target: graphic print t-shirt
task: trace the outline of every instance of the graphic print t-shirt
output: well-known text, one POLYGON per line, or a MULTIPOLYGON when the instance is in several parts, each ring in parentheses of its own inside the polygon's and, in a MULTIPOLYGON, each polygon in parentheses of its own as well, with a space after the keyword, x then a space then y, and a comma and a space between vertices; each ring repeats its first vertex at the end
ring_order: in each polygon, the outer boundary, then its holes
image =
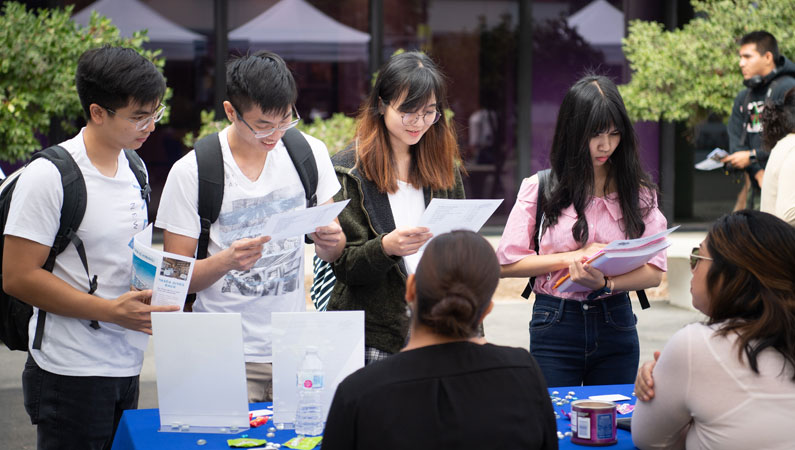
MULTIPOLYGON (((249 271, 230 271, 205 290, 198 293, 193 309, 198 312, 240 312, 242 316, 246 362, 270 362, 272 357, 271 340, 271 312, 293 312, 305 310, 304 274, 304 242, 302 236, 274 239, 265 244, 263 255, 249 271)), ((265 223, 273 214, 306 208, 305 193, 297 172, 282 141, 269 153, 264 167, 257 180, 251 181, 241 171, 234 160, 227 139, 228 128, 219 133, 223 156, 225 181, 223 202, 218 220, 211 225, 208 255, 217 253, 239 239, 257 237, 265 223)), ((197 163, 193 150, 175 163, 170 172, 162 195, 155 225, 170 232, 194 238, 199 236, 197 163)), ((325 145, 317 139, 304 135, 309 142, 316 160, 319 178, 317 192, 318 205, 328 201, 339 188, 325 145)))

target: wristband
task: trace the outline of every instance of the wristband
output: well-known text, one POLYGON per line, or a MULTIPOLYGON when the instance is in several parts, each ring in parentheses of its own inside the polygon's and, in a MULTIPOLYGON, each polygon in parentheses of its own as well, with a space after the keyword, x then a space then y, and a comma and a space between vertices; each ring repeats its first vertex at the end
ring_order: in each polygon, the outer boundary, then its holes
POLYGON ((604 279, 604 283, 605 282, 603 287, 597 290, 593 291, 587 296, 587 300, 592 300, 604 294, 608 294, 612 293, 612 289, 608 285, 608 279, 605 275, 604 279))

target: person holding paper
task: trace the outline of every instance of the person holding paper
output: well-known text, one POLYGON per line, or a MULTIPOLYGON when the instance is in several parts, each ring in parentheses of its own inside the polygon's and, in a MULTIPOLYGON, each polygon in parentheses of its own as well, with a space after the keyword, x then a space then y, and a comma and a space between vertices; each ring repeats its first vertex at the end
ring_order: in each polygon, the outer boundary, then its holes
POLYGON ((431 198, 464 199, 464 190, 458 165, 459 150, 452 122, 443 119, 442 112, 448 108, 444 78, 434 62, 425 53, 407 52, 395 55, 380 69, 374 86, 361 108, 353 145, 333 156, 333 161, 342 189, 335 197, 335 201, 352 200, 338 218, 347 238, 347 244, 341 256, 333 265, 336 282, 329 301, 328 310, 365 310, 365 363, 381 359, 396 352, 404 345, 408 326, 404 296, 408 264, 416 264, 417 251, 431 236, 427 228, 416 226, 431 198))
POLYGON ((689 256, 692 273, 691 289, 693 306, 708 316, 706 322, 691 324, 678 331, 666 344, 656 362, 645 363, 638 373, 635 389, 638 399, 631 423, 633 443, 640 449, 793 449, 792 429, 795 406, 795 267, 795 229, 770 213, 744 210, 720 218, 712 226, 705 239, 689 256))
POLYGON ((608 243, 618 239, 636 238, 653 235, 666 229, 666 220, 657 207, 656 188, 639 162, 637 138, 621 97, 614 83, 602 76, 586 76, 573 85, 565 96, 560 108, 550 155, 551 165, 550 182, 546 183, 541 209, 542 223, 536 224, 539 196, 538 175, 524 180, 497 249, 503 277, 535 277, 533 315, 530 325, 530 351, 539 363, 549 386, 595 385, 631 383, 634 379, 639 357, 639 344, 635 319, 627 292, 659 285, 666 267, 665 252, 660 252, 642 267, 621 275, 609 277, 585 262, 608 243), (588 288, 589 292, 560 292, 555 287, 558 280, 569 274, 575 283, 588 288), (535 247, 534 238, 540 234, 539 248, 535 247))
MULTIPOLYGON (((249 402, 272 401, 272 382, 271 313, 302 311, 306 310, 304 288, 304 235, 272 238, 261 234, 269 217, 282 212, 306 208, 306 194, 298 173, 282 138, 299 120, 295 106, 297 91, 293 76, 282 58, 268 51, 231 60, 227 65, 227 100, 222 104, 231 125, 217 134, 222 154, 224 185, 220 214, 210 228, 207 258, 196 260, 189 290, 197 293, 193 311, 239 312, 242 316, 249 402)), ((200 218, 198 208, 198 164, 195 149, 175 163, 165 184, 155 225, 164 229, 164 250, 186 256, 195 255, 200 234, 200 218)), ((329 203, 339 188, 325 144, 311 136, 303 135, 310 147, 316 163, 318 178, 316 194, 318 204, 329 203)), ((339 255, 346 239, 335 221, 311 234, 317 255, 330 262, 339 255)))
POLYGON ((87 123, 76 136, 60 144, 74 160, 85 183, 85 213, 75 235, 83 242, 89 275, 75 247, 69 244, 65 251, 57 256, 51 272, 43 268, 58 232, 64 198, 64 190, 58 168, 43 158, 33 161, 19 176, 8 213, 4 238, 2 282, 4 291, 35 307, 29 328, 29 354, 22 376, 22 387, 27 412, 37 429, 37 448, 104 449, 111 447, 115 432, 124 410, 137 408, 140 373, 145 352, 127 340, 129 329, 151 334, 150 312, 177 310, 177 306, 151 306, 147 303, 152 291, 130 291, 132 251, 127 243, 147 225, 145 195, 122 149, 139 149, 153 131, 165 108, 161 103, 166 89, 165 80, 153 63, 130 48, 104 47, 86 51, 79 58, 75 77, 77 92, 87 123), (38 345, 35 336, 40 317, 45 330, 38 345))
POLYGON ((411 315, 411 331, 408 345, 399 353, 377 364, 367 366, 348 376, 337 388, 329 412, 322 445, 324 450, 387 449, 558 449, 556 421, 543 377, 535 360, 523 349, 498 346, 485 343, 477 337, 479 325, 493 308, 492 296, 498 284, 500 269, 491 245, 475 232, 459 230, 438 236, 427 245, 416 274, 408 275, 406 297, 411 315))
POLYGON ((795 173, 795 87, 785 93, 783 99, 776 101, 768 100, 765 109, 762 114, 763 132, 763 143, 766 148, 772 148, 763 179, 761 195, 761 210, 775 215, 795 227, 795 177, 791 176, 795 173))

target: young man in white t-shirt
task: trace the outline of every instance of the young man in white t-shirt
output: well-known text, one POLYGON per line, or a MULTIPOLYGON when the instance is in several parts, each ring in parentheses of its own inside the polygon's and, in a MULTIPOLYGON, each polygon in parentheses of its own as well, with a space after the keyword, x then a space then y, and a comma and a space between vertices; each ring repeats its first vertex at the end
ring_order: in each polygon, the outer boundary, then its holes
POLYGON ((105 47, 84 52, 78 61, 76 79, 77 91, 88 122, 76 137, 59 144, 68 151, 77 164, 85 181, 87 198, 85 213, 77 232, 84 245, 90 273, 96 276, 97 288, 93 295, 89 294, 89 280, 74 245, 70 245, 56 259, 52 273, 42 269, 58 230, 64 193, 58 169, 43 157, 32 162, 19 177, 8 214, 3 257, 3 287, 6 292, 34 306, 34 313, 29 326, 29 355, 23 374, 25 406, 33 424, 37 425, 38 448, 109 449, 123 410, 137 407, 143 352, 130 344, 126 337, 128 329, 151 333, 150 311, 173 311, 175 307, 155 307, 145 304, 152 291, 130 291, 131 250, 128 244, 131 238, 147 225, 147 212, 140 186, 122 149, 137 149, 144 143, 162 114, 165 80, 153 64, 130 48, 105 47), (35 350, 33 343, 40 308, 47 311, 41 347, 35 350))
MULTIPOLYGON (((242 317, 249 402, 272 401, 272 363, 271 312, 305 311, 303 235, 274 239, 260 235, 261 226, 274 214, 306 207, 305 192, 297 171, 282 140, 284 133, 299 121, 295 106, 297 91, 293 75, 279 56, 268 51, 230 61, 227 66, 227 100, 223 105, 231 125, 218 134, 223 158, 224 182, 223 200, 219 217, 210 227, 208 258, 196 261, 190 291, 198 293, 192 311, 239 312, 242 317)), ((198 212, 198 172, 195 150, 175 163, 170 172, 161 197, 156 226, 164 229, 164 250, 187 256, 195 255, 200 233, 200 218, 198 212)), ((324 143, 305 134, 316 161, 318 176, 316 194, 318 204, 331 203, 333 196, 340 188, 324 143)), ((339 257, 345 245, 345 237, 336 221, 311 233, 317 255, 323 260, 332 261, 339 257)))

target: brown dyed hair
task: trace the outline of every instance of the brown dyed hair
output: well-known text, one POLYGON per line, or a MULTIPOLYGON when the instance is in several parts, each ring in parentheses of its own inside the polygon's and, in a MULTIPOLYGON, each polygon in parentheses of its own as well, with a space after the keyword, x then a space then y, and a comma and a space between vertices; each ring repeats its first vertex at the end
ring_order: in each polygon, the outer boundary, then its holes
POLYGON ((460 338, 474 337, 477 333, 481 317, 489 304, 499 281, 500 267, 492 246, 481 236, 471 231, 458 230, 437 236, 430 241, 418 265, 415 276, 416 284, 416 321, 428 327, 436 333, 447 337, 460 338))
POLYGON ((759 211, 743 210, 724 216, 716 221, 709 232, 706 241, 707 248, 713 260, 707 275, 707 280, 710 298, 710 317, 707 324, 719 324, 720 334, 737 333, 738 357, 742 360, 743 352, 747 356, 751 369, 759 374, 757 361, 759 354, 769 346, 781 353, 789 364, 795 366, 795 228, 773 215, 759 211))
MULTIPOLYGON (((442 114, 449 107, 446 97, 446 85, 443 76, 433 61, 426 55, 420 52, 407 52, 392 56, 380 70, 374 86, 360 110, 357 121, 356 140, 357 166, 367 178, 375 183, 380 191, 392 193, 397 190, 397 172, 388 132, 382 116, 387 104, 404 113, 414 112, 426 105, 431 97, 435 96, 437 107, 442 114), (403 102, 399 105, 392 103, 402 98, 403 102)), ((460 157, 453 123, 443 117, 430 127, 417 144, 410 147, 411 159, 408 182, 417 188, 448 189, 454 187, 456 164, 460 157)))

